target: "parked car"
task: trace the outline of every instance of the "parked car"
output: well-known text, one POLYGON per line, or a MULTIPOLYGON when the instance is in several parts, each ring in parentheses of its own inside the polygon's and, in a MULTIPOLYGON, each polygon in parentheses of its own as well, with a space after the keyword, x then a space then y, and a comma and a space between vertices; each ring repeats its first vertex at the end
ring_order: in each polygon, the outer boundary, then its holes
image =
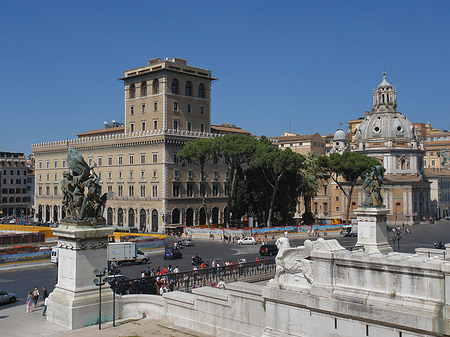
POLYGON ((183 246, 187 247, 190 246, 194 246, 194 241, 191 239, 184 239, 181 241, 182 245, 183 246))
POLYGON ((245 237, 242 239, 238 240, 238 245, 248 245, 253 244, 253 245, 257 243, 254 237, 245 237))
POLYGON ((278 251, 278 249, 276 245, 272 244, 268 244, 266 245, 262 245, 259 250, 260 255, 265 256, 270 256, 277 255, 278 251))
POLYGON ((182 258, 182 253, 177 249, 166 249, 164 255, 164 259, 175 259, 182 258))
POLYGON ((17 298, 16 294, 12 293, 9 293, 5 291, 1 290, 0 291, 0 302, 1 304, 8 303, 12 303, 16 302, 16 298, 17 298))

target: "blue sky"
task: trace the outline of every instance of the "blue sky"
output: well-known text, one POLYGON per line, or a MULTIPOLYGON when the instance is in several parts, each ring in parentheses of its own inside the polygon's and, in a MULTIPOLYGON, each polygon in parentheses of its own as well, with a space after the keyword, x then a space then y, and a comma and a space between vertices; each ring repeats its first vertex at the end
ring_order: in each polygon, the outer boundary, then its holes
POLYGON ((76 133, 102 128, 104 120, 124 120, 123 85, 118 79, 126 69, 145 65, 148 59, 156 57, 177 57, 187 59, 189 64, 210 69, 217 78, 212 90, 212 122, 216 124, 224 122, 233 123, 257 135, 277 136, 288 130, 291 115, 291 131, 302 134, 334 132, 340 124, 361 116, 372 107, 372 90, 381 82, 383 69, 387 70, 387 79, 398 88, 398 109, 413 122, 430 122, 439 129, 449 129, 450 61, 450 1, 176 1, 42 1, 3 1, 0 7, 0 62, 2 78, 0 82, 0 109, 1 113, 0 150, 30 153, 32 143, 76 138, 76 133))

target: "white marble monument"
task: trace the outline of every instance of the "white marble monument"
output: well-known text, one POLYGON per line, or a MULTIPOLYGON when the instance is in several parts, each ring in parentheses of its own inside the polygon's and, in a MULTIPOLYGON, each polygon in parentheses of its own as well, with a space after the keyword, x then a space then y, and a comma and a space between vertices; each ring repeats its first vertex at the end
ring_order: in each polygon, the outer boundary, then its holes
MULTIPOLYGON (((71 329, 75 329, 99 323, 99 287, 94 284, 96 277, 94 273, 96 269, 101 271, 107 267, 107 255, 108 235, 113 234, 113 229, 101 227, 96 228, 91 225, 82 226, 67 224, 63 224, 53 232, 59 236, 58 243, 59 250, 58 281, 54 291, 50 294, 47 315, 47 321, 71 329)), ((102 286, 102 322, 112 320, 112 309, 113 293, 108 284, 102 286)))
POLYGON ((387 222, 386 224, 387 215, 390 211, 389 209, 377 207, 367 207, 361 206, 353 212, 357 215, 358 231, 358 238, 356 246, 362 246, 367 253, 373 252, 388 253, 393 251, 388 242, 387 237, 387 222))

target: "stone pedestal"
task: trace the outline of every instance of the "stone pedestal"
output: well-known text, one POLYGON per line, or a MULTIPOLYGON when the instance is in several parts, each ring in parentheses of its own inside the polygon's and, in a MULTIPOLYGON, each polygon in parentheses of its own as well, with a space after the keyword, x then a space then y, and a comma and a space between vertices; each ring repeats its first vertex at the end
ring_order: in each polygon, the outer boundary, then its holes
POLYGON ((367 207, 361 206, 353 212, 357 215, 358 231, 358 238, 356 246, 363 246, 366 252, 373 252, 388 253, 393 251, 388 242, 387 237, 387 226, 386 221, 387 215, 390 211, 389 209, 377 207, 367 207))
MULTIPOLYGON (((108 236, 112 234, 114 229, 89 225, 71 224, 63 223, 53 231, 58 237, 59 256, 58 261, 58 277, 55 289, 49 296, 47 315, 47 321, 71 329, 80 328, 98 323, 99 315, 99 287, 94 284, 95 277, 94 269, 101 271, 107 268, 107 258, 108 236)), ((107 283, 102 288, 102 322, 112 320, 112 307, 113 293, 107 283)), ((118 309, 115 314, 118 315, 118 309)))

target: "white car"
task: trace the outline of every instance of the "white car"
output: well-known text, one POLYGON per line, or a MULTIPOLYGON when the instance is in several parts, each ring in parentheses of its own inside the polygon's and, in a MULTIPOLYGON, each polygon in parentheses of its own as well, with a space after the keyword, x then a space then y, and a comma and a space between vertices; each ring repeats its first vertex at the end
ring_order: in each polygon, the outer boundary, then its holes
POLYGON ((238 245, 251 245, 251 244, 253 245, 257 243, 254 237, 245 237, 245 238, 238 240, 238 245))

